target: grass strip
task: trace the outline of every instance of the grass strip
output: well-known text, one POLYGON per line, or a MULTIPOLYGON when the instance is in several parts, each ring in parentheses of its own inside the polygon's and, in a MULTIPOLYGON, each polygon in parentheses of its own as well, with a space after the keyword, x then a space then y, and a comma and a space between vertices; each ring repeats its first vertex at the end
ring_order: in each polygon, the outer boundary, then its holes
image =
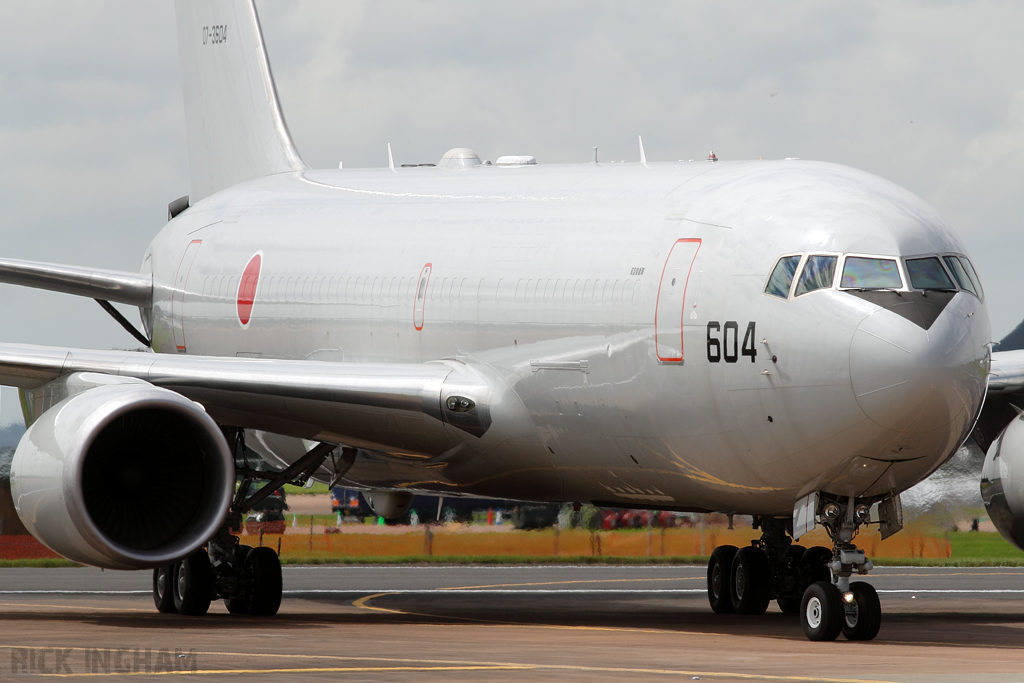
POLYGON ((54 568, 79 567, 86 566, 61 558, 38 558, 34 559, 0 559, 0 568, 20 568, 24 567, 39 568, 54 568))

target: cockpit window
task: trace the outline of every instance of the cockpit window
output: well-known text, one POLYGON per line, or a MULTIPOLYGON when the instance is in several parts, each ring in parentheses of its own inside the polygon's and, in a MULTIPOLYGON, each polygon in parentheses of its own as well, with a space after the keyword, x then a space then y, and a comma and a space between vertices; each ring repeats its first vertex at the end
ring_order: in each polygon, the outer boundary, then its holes
POLYGON ((984 296, 983 288, 981 285, 980 280, 972 264, 968 258, 964 257, 958 257, 966 269, 977 291, 979 298, 984 296))
POLYGON ((844 267, 840 286, 844 288, 865 289, 899 289, 903 286, 896 261, 892 259, 857 257, 847 257, 844 267))
POLYGON ((976 296, 979 296, 970 277, 960 259, 955 256, 944 256, 943 259, 960 288, 970 292, 976 296))
POLYGON ((955 290, 956 288, 946 273, 937 257, 929 257, 906 260, 908 273, 912 286, 917 289, 928 290, 955 290))
POLYGON ((828 255, 812 255, 807 258, 795 291, 795 297, 823 288, 830 288, 833 283, 837 257, 828 255))
POLYGON ((799 264, 801 257, 799 254, 792 256, 784 256, 779 260, 770 277, 765 289, 765 293, 785 299, 788 298, 791 284, 799 264))

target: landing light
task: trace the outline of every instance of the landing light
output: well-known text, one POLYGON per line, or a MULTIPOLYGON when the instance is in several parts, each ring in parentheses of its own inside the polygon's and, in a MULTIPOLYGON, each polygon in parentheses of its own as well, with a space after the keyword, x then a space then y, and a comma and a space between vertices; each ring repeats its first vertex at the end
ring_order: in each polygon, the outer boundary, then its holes
POLYGON ((831 520, 837 519, 840 514, 840 509, 838 505, 834 503, 828 503, 823 509, 822 513, 825 518, 831 520))
POLYGON ((457 412, 466 413, 472 411, 475 407, 475 403, 470 399, 458 396, 450 396, 446 401, 447 409, 453 412, 457 412))
POLYGON ((843 599, 845 603, 852 603, 854 600, 854 594, 851 592, 847 592, 843 594, 843 599))
POLYGON ((855 520, 860 523, 867 523, 870 519, 870 510, 869 506, 862 504, 855 506, 854 514, 855 520))

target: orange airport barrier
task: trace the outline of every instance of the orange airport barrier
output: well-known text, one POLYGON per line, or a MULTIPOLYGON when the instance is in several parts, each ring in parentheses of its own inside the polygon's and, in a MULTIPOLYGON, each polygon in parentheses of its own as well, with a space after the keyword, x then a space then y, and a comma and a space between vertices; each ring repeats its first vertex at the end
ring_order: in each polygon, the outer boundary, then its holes
MULTIPOLYGON (((310 534, 247 534, 240 537, 243 543, 254 546, 261 544, 278 550, 284 559, 310 558, 326 561, 343 558, 407 558, 427 556, 492 557, 662 557, 707 556, 719 545, 747 546, 760 533, 751 529, 727 529, 723 527, 680 528, 603 531, 545 529, 533 531, 480 531, 457 525, 412 527, 391 533, 370 533, 353 530, 337 533, 331 528, 310 534)), ((946 559, 951 557, 951 545, 948 539, 909 529, 883 541, 875 530, 860 534, 854 541, 871 558, 913 558, 946 559)), ((28 535, 0 536, 0 560, 59 558, 56 554, 28 535)), ((800 539, 801 546, 830 545, 824 530, 818 529, 800 539)))
MULTIPOLYGON (((463 527, 421 526, 394 533, 361 533, 354 530, 336 534, 333 529, 317 533, 264 534, 261 544, 279 550, 283 559, 380 558, 410 558, 418 556, 499 557, 568 557, 591 556, 620 557, 656 557, 707 556, 719 545, 745 546, 760 535, 756 530, 710 527, 704 530, 689 528, 601 531, 548 529, 532 531, 473 531, 463 527)), ((945 559, 951 557, 951 545, 948 539, 907 530, 882 542, 877 530, 860 534, 854 541, 871 558, 916 558, 945 559)), ((826 534, 820 529, 800 539, 801 546, 830 545, 826 534)), ((242 535, 242 543, 260 545, 260 537, 253 535, 242 535)))
POLYGON ((11 535, 9 536, 0 536, 0 560, 35 559, 46 559, 59 558, 60 556, 53 552, 30 535, 11 535))

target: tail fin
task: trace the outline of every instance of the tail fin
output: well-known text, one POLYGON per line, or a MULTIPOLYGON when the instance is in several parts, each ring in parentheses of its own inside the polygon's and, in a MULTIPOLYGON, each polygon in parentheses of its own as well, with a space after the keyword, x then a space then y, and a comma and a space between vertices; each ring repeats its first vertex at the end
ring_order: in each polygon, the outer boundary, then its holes
POLYGON ((175 0, 193 202, 231 185, 270 174, 301 170, 305 167, 295 148, 281 111, 253 0, 175 0))

